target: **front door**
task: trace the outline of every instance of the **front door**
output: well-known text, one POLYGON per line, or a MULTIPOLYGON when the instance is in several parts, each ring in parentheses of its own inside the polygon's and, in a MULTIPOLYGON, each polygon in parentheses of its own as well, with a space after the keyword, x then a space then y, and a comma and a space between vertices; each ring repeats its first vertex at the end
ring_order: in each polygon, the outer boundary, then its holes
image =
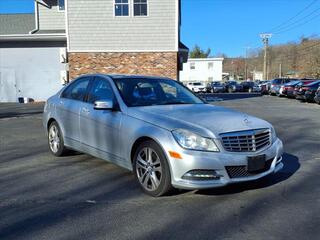
POLYGON ((109 81, 106 79, 96 76, 91 85, 87 100, 87 102, 83 103, 81 108, 80 115, 81 143, 85 146, 90 147, 91 151, 95 151, 98 155, 102 155, 109 161, 121 163, 120 157, 121 145, 119 142, 119 135, 122 117, 122 111, 106 110, 98 110, 94 109, 94 101, 113 100, 115 103, 115 98, 113 90, 109 81))

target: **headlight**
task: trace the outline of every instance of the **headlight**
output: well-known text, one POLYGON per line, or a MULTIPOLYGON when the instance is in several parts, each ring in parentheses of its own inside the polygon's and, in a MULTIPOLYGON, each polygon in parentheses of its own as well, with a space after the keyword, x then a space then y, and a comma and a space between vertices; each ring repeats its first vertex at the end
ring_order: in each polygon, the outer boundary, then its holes
POLYGON ((277 138, 275 130, 272 126, 271 128, 271 133, 272 143, 274 143, 275 142, 277 138))
POLYGON ((193 150, 206 151, 215 152, 219 152, 218 148, 213 140, 209 138, 205 138, 198 135, 189 131, 181 129, 177 129, 179 130, 172 131, 173 136, 180 146, 186 149, 193 150))

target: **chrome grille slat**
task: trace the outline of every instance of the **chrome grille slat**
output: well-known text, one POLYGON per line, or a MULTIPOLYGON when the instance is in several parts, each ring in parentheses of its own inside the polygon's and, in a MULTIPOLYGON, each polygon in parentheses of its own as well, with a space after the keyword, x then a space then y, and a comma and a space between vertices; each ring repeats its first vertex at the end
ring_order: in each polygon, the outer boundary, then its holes
POLYGON ((235 152, 254 152, 259 150, 270 145, 271 143, 271 133, 269 129, 256 129, 258 130, 253 130, 236 132, 226 133, 220 134, 223 146, 224 147, 226 151, 235 152))

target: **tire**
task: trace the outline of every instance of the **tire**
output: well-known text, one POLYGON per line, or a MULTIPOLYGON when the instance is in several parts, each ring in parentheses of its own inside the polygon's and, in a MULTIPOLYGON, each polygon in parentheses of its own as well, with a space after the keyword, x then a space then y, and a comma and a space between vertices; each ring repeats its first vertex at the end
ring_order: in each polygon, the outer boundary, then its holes
POLYGON ((171 182, 171 178, 169 166, 167 160, 163 151, 159 145, 153 141, 146 141, 141 144, 137 149, 134 156, 133 163, 133 169, 135 177, 139 184, 142 189, 145 193, 154 197, 159 197, 164 195, 168 193, 172 188, 171 182))
POLYGON ((64 145, 64 142, 61 130, 57 122, 55 121, 51 123, 48 129, 48 145, 50 152, 54 155, 58 157, 62 156, 66 154, 68 150, 67 149, 64 145))

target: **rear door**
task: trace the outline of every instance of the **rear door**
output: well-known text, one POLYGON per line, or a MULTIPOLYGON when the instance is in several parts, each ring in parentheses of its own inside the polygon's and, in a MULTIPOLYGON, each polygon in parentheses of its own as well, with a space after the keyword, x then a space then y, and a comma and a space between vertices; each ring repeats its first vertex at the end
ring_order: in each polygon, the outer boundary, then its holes
POLYGON ((82 103, 80 114, 81 144, 88 147, 93 151, 98 150, 98 153, 107 156, 108 160, 115 162, 119 161, 121 154, 121 143, 119 143, 119 135, 121 123, 123 115, 120 110, 98 110, 94 109, 94 101, 113 100, 115 105, 117 105, 116 98, 110 83, 109 80, 101 77, 95 77, 92 82, 86 102, 82 103))
POLYGON ((75 144, 78 145, 80 142, 80 109, 83 102, 87 93, 88 88, 91 77, 83 77, 76 80, 72 84, 67 87, 61 95, 60 99, 57 106, 57 115, 59 118, 59 124, 62 129, 66 143, 72 146, 75 144))

